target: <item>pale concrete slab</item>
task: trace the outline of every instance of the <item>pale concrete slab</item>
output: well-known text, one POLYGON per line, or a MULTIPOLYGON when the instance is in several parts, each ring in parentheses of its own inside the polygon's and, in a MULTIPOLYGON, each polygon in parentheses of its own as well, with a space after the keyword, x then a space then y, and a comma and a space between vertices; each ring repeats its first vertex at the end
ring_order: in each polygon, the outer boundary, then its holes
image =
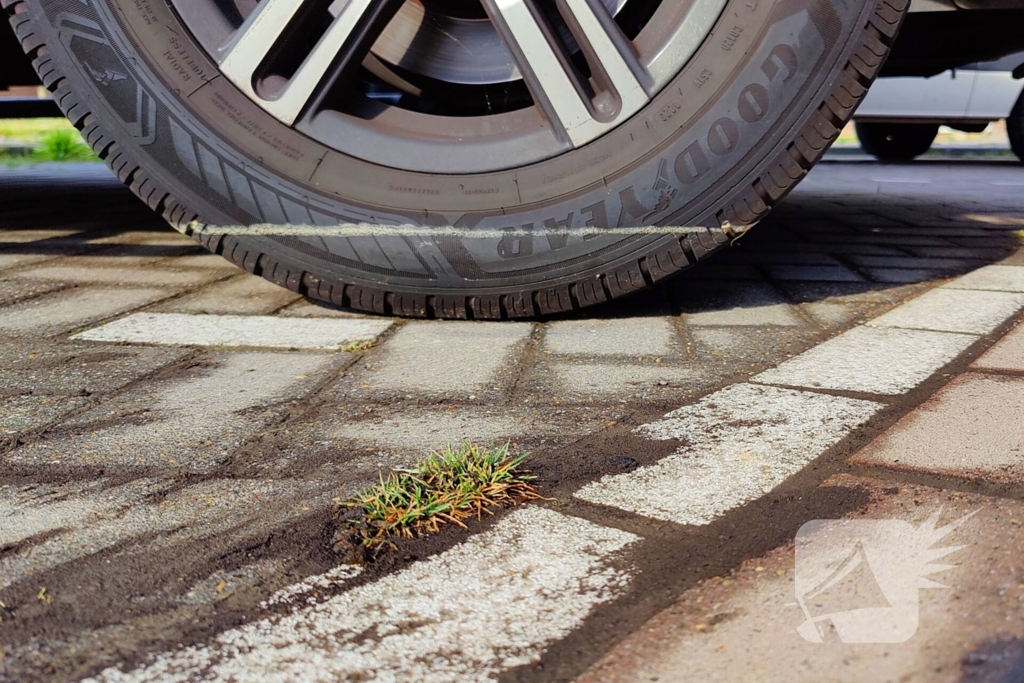
POLYGON ((154 312, 196 314, 233 315, 267 315, 300 299, 301 296, 262 278, 249 275, 242 275, 221 282, 217 282, 197 291, 167 302, 153 309, 154 312))
POLYGON ((868 326, 931 330, 984 335, 990 333, 1024 306, 1024 293, 1016 293, 936 288, 868 322, 868 326))
POLYGON ((602 505, 611 506, 649 517, 682 524, 707 525, 726 512, 766 494, 856 429, 882 407, 875 402, 739 383, 710 395, 695 404, 672 412, 659 421, 636 429, 638 434, 659 440, 679 439, 686 444, 671 456, 626 474, 608 475, 576 492, 575 498, 602 505))
POLYGON ((975 362, 972 367, 982 369, 1016 371, 1024 372, 1024 323, 1016 327, 994 346, 990 349, 975 362))
POLYGON ((140 480, 110 492, 104 498, 100 495, 66 503, 56 502, 26 510, 18 523, 22 533, 33 528, 55 528, 53 517, 62 518, 70 527, 37 543, 25 543, 15 551, 0 557, 0 590, 32 575, 144 536, 155 539, 146 545, 166 546, 171 545, 193 546, 206 537, 235 529, 252 520, 262 508, 277 508, 274 524, 281 524, 304 513, 299 511, 299 501, 307 504, 321 495, 326 487, 323 483, 288 480, 232 480, 208 480, 176 491, 169 481, 140 480), (170 491, 156 502, 149 502, 140 496, 161 491, 170 491), (99 511, 105 504, 110 516, 99 511))
POLYGON ((363 384, 372 391, 394 394, 412 394, 424 396, 455 396, 463 398, 497 390, 506 385, 510 371, 514 369, 516 352, 525 345, 533 329, 529 323, 507 323, 416 321, 404 325, 384 346, 381 354, 370 363, 365 363, 360 378, 363 384))
POLYGON ((778 280, 807 281, 848 282, 863 282, 864 278, 853 271, 843 266, 786 265, 766 266, 771 278, 778 280))
POLYGON ((306 320, 261 316, 215 315, 194 315, 174 313, 138 313, 77 335, 73 339, 92 341, 192 346, 257 347, 269 348, 338 350, 353 342, 372 342, 394 324, 390 319, 306 320))
POLYGON ((206 646, 194 646, 158 657, 152 664, 126 673, 111 667, 92 680, 115 683, 196 679, 201 676, 214 680, 331 682, 345 680, 413 681, 431 683, 495 680, 503 671, 537 662, 548 646, 576 629, 594 608, 619 596, 629 584, 634 570, 620 561, 637 536, 531 505, 510 513, 489 530, 445 552, 376 581, 280 617, 270 617, 220 634, 206 646))
POLYGON ((131 467, 154 467, 188 471, 206 471, 224 460, 238 444, 255 433, 277 413, 274 404, 303 395, 311 386, 310 380, 331 372, 338 359, 324 355, 270 353, 230 353, 214 358, 214 369, 195 369, 174 380, 146 385, 115 401, 108 402, 75 420, 76 433, 33 443, 10 452, 0 460, 24 465, 41 464, 89 465, 131 467))
MULTIPOLYGON (((806 616, 796 603, 792 542, 746 562, 727 576, 705 579, 683 594, 671 607, 654 617, 577 679, 577 683, 636 683, 640 681, 754 681, 767 683, 896 681, 918 683, 1019 680, 1007 676, 1017 660, 1009 660, 1002 676, 968 676, 984 663, 997 674, 1000 662, 983 654, 994 644, 1018 642, 1024 637, 1024 599, 1018 549, 1024 546, 1024 506, 1018 501, 842 476, 827 480, 820 492, 851 500, 864 496, 865 502, 843 518, 847 520, 900 520, 919 530, 933 513, 941 510, 940 527, 976 511, 975 516, 934 544, 934 548, 965 546, 933 563, 953 567, 926 577, 950 588, 918 589, 917 633, 903 643, 842 643, 834 630, 820 643, 808 642, 796 631, 806 616)), ((864 598, 878 595, 878 591, 851 594, 862 582, 840 582, 835 612, 879 605, 864 598)), ((810 604, 814 616, 830 613, 826 607, 810 604)), ((906 548, 915 537, 896 538, 899 549, 906 548)))
POLYGON ((277 315, 284 317, 313 318, 374 318, 374 316, 357 313, 351 310, 341 309, 329 304, 313 300, 302 298, 279 311, 277 315))
MULTIPOLYGON (((15 280, 4 281, 0 279, 0 305, 13 303, 25 299, 43 295, 63 288, 64 284, 55 282, 30 282, 15 280)), ((0 256, 0 264, 2 264, 2 256, 0 256)))
POLYGON ((73 235, 80 234, 80 230, 76 229, 27 229, 23 230, 0 230, 0 243, 25 244, 45 240, 67 237, 73 235))
POLYGON ((206 270, 163 270, 152 267, 143 269, 121 268, 98 268, 80 267, 76 265, 60 266, 55 265, 36 267, 15 272, 10 276, 26 279, 52 280, 85 284, 104 284, 137 286, 186 287, 208 282, 218 277, 217 273, 206 270))
POLYGON ((0 253, 0 271, 20 266, 25 266, 42 262, 58 258, 60 254, 42 252, 29 254, 21 253, 0 253))
POLYGON ((64 332, 147 305, 170 295, 169 291, 153 288, 126 288, 114 290, 97 288, 82 288, 49 295, 14 304, 0 309, 0 333, 9 333, 15 335, 50 335, 64 332))
POLYGON ((978 269, 953 281, 946 286, 950 288, 981 290, 991 290, 1013 292, 1024 292, 1024 267, 1020 266, 996 265, 990 265, 978 269))
POLYGON ((671 319, 663 317, 638 317, 636 318, 557 321, 549 324, 545 330, 544 349, 548 353, 593 356, 656 357, 678 354, 678 343, 676 333, 671 319))
POLYGON ((1024 378, 1016 378, 968 373, 957 378, 926 402, 903 418, 894 426, 851 459, 850 463, 873 465, 986 480, 992 482, 1024 483, 1024 378))
POLYGON ((752 378, 754 382, 812 388, 894 395, 905 393, 919 384, 955 358, 978 339, 972 335, 889 328, 862 327, 852 329, 752 378))

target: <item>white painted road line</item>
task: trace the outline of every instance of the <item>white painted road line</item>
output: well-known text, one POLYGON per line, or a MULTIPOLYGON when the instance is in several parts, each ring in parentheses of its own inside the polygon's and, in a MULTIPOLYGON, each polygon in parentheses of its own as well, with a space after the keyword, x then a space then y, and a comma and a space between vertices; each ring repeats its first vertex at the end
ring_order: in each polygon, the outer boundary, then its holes
POLYGON ((983 335, 993 332, 998 326, 1024 306, 1024 293, 936 288, 866 323, 869 327, 888 327, 964 333, 983 335))
POLYGON ((140 343, 189 346, 238 346, 276 348, 339 350, 348 343, 373 341, 392 325, 393 321, 382 319, 312 319, 284 318, 267 316, 195 315, 168 313, 137 313, 102 326, 76 335, 72 339, 121 343, 140 343))
POLYGON ((980 268, 965 275, 944 286, 946 288, 982 290, 1018 292, 1024 292, 1024 267, 1015 266, 991 265, 980 268))
POLYGON ((639 537, 531 505, 510 513, 491 529, 437 556, 283 617, 272 617, 222 633, 208 646, 195 646, 161 656, 143 668, 125 673, 111 667, 91 681, 118 682, 250 681, 283 683, 348 680, 411 681, 426 683, 489 681, 507 669, 536 662, 551 643, 568 635, 598 605, 616 598, 631 580, 631 570, 622 566, 621 552, 639 537))
POLYGON ((575 493, 575 498, 626 510, 648 517, 682 524, 707 525, 727 511, 765 495, 870 418, 882 405, 875 402, 741 383, 709 395, 696 404, 675 411, 654 423, 637 428, 636 432, 657 440, 680 439, 687 443, 674 454, 655 463, 626 474, 608 475, 575 493))
POLYGON ((754 382, 802 387, 892 395, 902 394, 912 389, 955 358, 978 339, 972 335, 892 328, 862 327, 854 328, 752 378, 754 382))

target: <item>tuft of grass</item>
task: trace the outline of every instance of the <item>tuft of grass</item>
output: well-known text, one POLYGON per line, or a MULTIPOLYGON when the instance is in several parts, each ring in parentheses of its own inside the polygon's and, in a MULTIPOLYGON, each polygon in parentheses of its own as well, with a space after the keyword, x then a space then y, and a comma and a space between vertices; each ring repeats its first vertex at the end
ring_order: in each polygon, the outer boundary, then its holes
POLYGON ((93 151, 82 139, 79 133, 73 129, 56 129, 45 134, 40 141, 33 158, 40 161, 53 161, 57 162, 89 160, 96 159, 93 151))
POLYGON ((386 477, 382 474, 378 484, 339 504, 342 521, 348 524, 360 545, 376 554, 386 547, 395 547, 394 539, 414 538, 439 531, 442 526, 451 523, 465 528, 464 520, 493 513, 492 508, 508 506, 541 497, 530 483, 534 478, 522 466, 528 454, 513 456, 507 443, 501 447, 481 448, 466 441, 457 446, 450 445, 442 451, 431 453, 427 459, 413 468, 396 470, 386 477))

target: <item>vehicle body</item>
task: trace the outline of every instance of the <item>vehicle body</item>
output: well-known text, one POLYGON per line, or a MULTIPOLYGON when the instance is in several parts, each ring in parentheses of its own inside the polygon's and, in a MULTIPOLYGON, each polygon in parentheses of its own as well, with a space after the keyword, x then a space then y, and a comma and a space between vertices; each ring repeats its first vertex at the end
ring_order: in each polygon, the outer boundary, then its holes
POLYGON ((1024 51, 1024 0, 810 0, 260 0, 1 0, 18 40, 0 33, 0 85, 30 82, 34 72, 90 145, 132 190, 178 229, 249 271, 316 299, 376 313, 430 317, 492 319, 545 315, 599 304, 659 283, 722 249, 762 219, 817 163, 879 76, 926 76, 1024 51))
MULTIPOLYGON (((875 83, 855 116, 858 132, 867 143, 866 150, 886 160, 907 161, 927 151, 941 125, 967 132, 981 132, 992 122, 1006 120, 1009 131, 1024 130, 1023 80, 1013 77, 1013 71, 1024 62, 1024 53, 1018 53, 995 61, 971 64, 927 78, 919 77, 881 78, 875 83)), ((1012 140, 1013 151, 1024 161, 1024 146, 1016 135, 1012 140)))

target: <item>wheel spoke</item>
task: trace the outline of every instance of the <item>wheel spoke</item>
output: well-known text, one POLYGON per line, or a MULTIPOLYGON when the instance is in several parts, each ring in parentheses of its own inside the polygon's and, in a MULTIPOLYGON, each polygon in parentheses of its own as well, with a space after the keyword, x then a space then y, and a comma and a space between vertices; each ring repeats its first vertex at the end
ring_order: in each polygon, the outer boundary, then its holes
POLYGON ((332 23, 279 92, 270 97, 261 95, 257 90, 255 81, 258 70, 274 48, 287 39, 287 30, 310 0, 263 0, 239 29, 220 60, 221 71, 227 78, 267 111, 286 124, 292 125, 309 106, 317 101, 326 87, 337 80, 346 68, 359 63, 376 37, 403 0, 337 0, 331 7, 332 23))
POLYGON ((557 8, 583 52, 591 69, 592 77, 586 80, 574 66, 559 39, 533 0, 483 0, 484 6, 513 56, 537 103, 560 134, 577 146, 589 142, 640 110, 650 99, 648 77, 633 50, 630 42, 621 32, 601 0, 555 0, 557 8))

